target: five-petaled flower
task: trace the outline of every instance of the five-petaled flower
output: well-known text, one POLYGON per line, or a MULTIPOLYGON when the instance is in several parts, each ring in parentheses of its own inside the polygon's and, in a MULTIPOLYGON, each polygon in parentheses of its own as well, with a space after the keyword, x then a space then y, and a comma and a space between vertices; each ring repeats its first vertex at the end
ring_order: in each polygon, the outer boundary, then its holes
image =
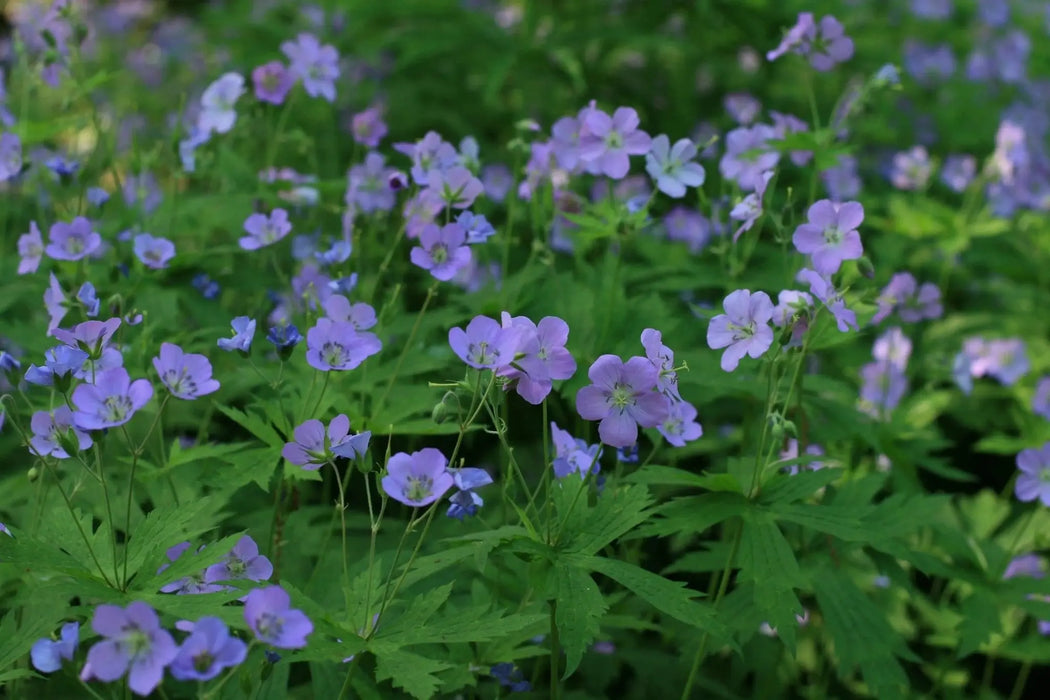
POLYGON ((218 381, 212 378, 212 367, 207 357, 201 354, 186 354, 179 346, 166 342, 161 345, 159 356, 153 359, 153 364, 163 384, 174 397, 186 400, 192 400, 211 393, 219 389, 220 385, 218 381))
POLYGON ((148 695, 160 684, 166 667, 173 661, 177 653, 177 647, 170 633, 161 627, 157 614, 146 602, 134 601, 125 608, 108 604, 99 605, 96 609, 91 624, 93 630, 104 638, 88 650, 87 661, 81 675, 82 680, 97 679, 107 682, 115 681, 127 673, 129 688, 138 695, 148 695))
POLYGON ((306 647, 306 638, 313 632, 313 624, 303 611, 290 608, 290 597, 284 589, 278 586, 270 586, 252 590, 245 598, 244 619, 259 640, 275 647, 293 649, 306 647))
POLYGON ((387 473, 382 480, 382 487, 388 496, 406 505, 416 507, 428 505, 439 499, 455 482, 453 475, 449 472, 447 459, 438 449, 429 447, 409 454, 400 452, 391 456, 387 464, 387 473))
POLYGON ((153 389, 148 380, 142 379, 131 381, 128 373, 122 366, 102 371, 96 375, 94 383, 85 383, 77 386, 72 395, 72 402, 75 406, 74 423, 77 427, 86 430, 96 430, 123 425, 152 398, 153 389))
POLYGON ((755 359, 762 356, 772 344, 774 337, 772 328, 768 325, 773 315, 773 303, 765 292, 752 292, 746 288, 729 293, 723 303, 726 313, 718 315, 711 319, 707 332, 707 343, 713 349, 727 348, 721 357, 721 368, 728 372, 734 371, 745 354, 755 359))
POLYGON ((382 343, 376 335, 370 332, 357 330, 351 321, 335 321, 323 316, 307 333, 307 349, 306 358, 309 365, 321 371, 353 370, 369 357, 379 352, 382 348, 382 343))
POLYGON ((450 223, 442 227, 432 224, 425 225, 419 235, 420 245, 410 249, 410 259, 413 264, 430 272, 433 277, 441 281, 449 281, 464 267, 470 263, 472 258, 471 248, 466 244, 466 231, 457 223, 450 223))
POLYGON ((171 675, 178 680, 189 681, 206 681, 215 677, 225 668, 236 666, 243 662, 247 654, 247 645, 241 640, 231 635, 225 623, 217 617, 205 616, 194 623, 192 633, 184 640, 170 666, 171 675))
POLYGON ((857 202, 836 203, 824 198, 810 206, 808 212, 808 222, 798 226, 793 235, 793 243, 800 253, 811 255, 814 268, 820 275, 829 276, 837 272, 843 261, 861 258, 863 251, 859 233, 856 229, 864 219, 863 207, 857 202))
POLYGON ((1050 441, 1039 448, 1031 448, 1023 450, 1016 456, 1016 464, 1020 471, 1015 486, 1016 497, 1023 502, 1038 500, 1045 506, 1050 506, 1050 441))
POLYGON ((596 359, 587 372, 592 384, 579 389, 576 399, 577 412, 586 420, 599 420, 599 435, 603 443, 615 447, 628 447, 637 441, 639 425, 646 428, 657 427, 667 418, 669 412, 668 399, 656 389, 658 382, 658 369, 645 357, 632 357, 625 363, 616 355, 606 354, 596 359))

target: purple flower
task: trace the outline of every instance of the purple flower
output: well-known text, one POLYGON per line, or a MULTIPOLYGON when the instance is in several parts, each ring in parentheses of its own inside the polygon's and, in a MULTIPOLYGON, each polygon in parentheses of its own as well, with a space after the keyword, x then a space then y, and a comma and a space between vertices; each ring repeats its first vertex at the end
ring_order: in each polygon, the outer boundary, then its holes
POLYGON ((825 72, 831 70, 837 63, 841 63, 850 59, 854 52, 854 45, 852 39, 845 35, 843 26, 837 19, 829 15, 824 15, 816 26, 812 25, 806 28, 803 53, 808 55, 810 63, 817 71, 825 72))
POLYGON ((269 580, 273 573, 273 566, 268 558, 259 554, 259 550, 255 541, 250 536, 244 535, 227 555, 219 562, 208 567, 204 573, 204 582, 211 584, 236 580, 264 581, 269 580))
POLYGON ((29 232, 20 236, 17 243, 20 260, 17 271, 18 275, 35 273, 38 268, 45 250, 42 239, 41 233, 35 221, 31 221, 29 232))
POLYGON ((579 389, 576 399, 577 412, 586 420, 599 420, 599 434, 603 443, 615 447, 628 447, 637 441, 639 424, 647 429, 660 425, 669 415, 668 399, 657 391, 658 371, 647 358, 633 356, 625 363, 616 355, 606 354, 596 359, 587 372, 592 384, 579 389))
POLYGON ((769 141, 777 139, 776 131, 768 124, 757 124, 752 127, 740 127, 729 132, 726 136, 726 150, 719 163, 720 172, 725 178, 735 180, 744 191, 754 191, 763 186, 768 179, 764 173, 774 169, 780 159, 780 153, 771 147, 769 141))
MULTIPOLYGON (((566 347, 570 328, 565 321, 556 317, 544 317, 537 325, 525 316, 512 317, 506 312, 502 312, 502 335, 513 345, 507 361, 495 366, 498 375, 516 383, 515 388, 520 396, 532 405, 539 405, 552 390, 552 380, 570 379, 576 371, 576 363, 566 347)), ((470 364, 469 360, 460 353, 460 349, 453 348, 470 364)), ((453 334, 450 330, 450 343, 453 334)))
MULTIPOLYGON (((795 116, 770 110, 770 115, 773 119, 775 134, 778 140, 783 140, 795 133, 800 133, 808 131, 808 124, 795 116)), ((813 157, 813 151, 794 150, 789 152, 791 161, 799 167, 805 166, 813 157)))
POLYGON ((685 242, 691 253, 698 253, 704 249, 712 238, 711 222, 699 212, 678 205, 666 214, 663 223, 668 240, 685 242))
POLYGON ((918 145, 905 152, 899 152, 893 157, 892 170, 890 177, 892 184, 899 189, 906 190, 917 190, 925 188, 930 176, 932 168, 927 151, 924 146, 918 145))
POLYGON ((413 162, 411 174, 416 183, 421 186, 426 186, 428 182, 428 175, 431 171, 448 169, 457 164, 458 156, 455 147, 446 141, 436 131, 430 131, 418 143, 398 143, 393 145, 396 150, 410 157, 413 162))
POLYGON ((1003 575, 1003 579, 1006 580, 1019 576, 1025 576, 1040 579, 1045 577, 1044 561, 1040 556, 1034 553, 1028 553, 1014 558, 1010 561, 1003 575))
POLYGON ((640 120, 636 111, 628 107, 620 107, 610 116, 599 109, 588 109, 582 120, 582 125, 586 130, 586 134, 581 136, 579 150, 580 159, 596 172, 614 179, 621 179, 628 173, 630 166, 629 155, 644 155, 650 150, 651 138, 647 133, 638 129, 640 120))
MULTIPOLYGON (((222 591, 222 586, 204 583, 204 569, 195 573, 164 585, 159 590, 163 593, 174 593, 178 595, 189 595, 204 594, 222 591)), ((179 559, 190 547, 190 542, 185 541, 166 549, 166 556, 172 563, 179 559)), ((164 564, 156 570, 158 575, 162 573, 169 568, 171 564, 164 564)), ((205 545, 201 545, 193 556, 203 551, 205 545)))
POLYGON ((290 608, 290 597, 284 589, 278 586, 270 586, 250 591, 245 599, 244 612, 245 621, 259 640, 276 647, 293 649, 306 647, 306 639, 314 630, 313 624, 302 611, 290 608))
POLYGON ((186 400, 192 400, 216 391, 220 386, 219 382, 212 378, 212 367, 207 357, 201 354, 187 354, 178 346, 166 342, 161 345, 159 356, 152 359, 153 363, 162 383, 174 397, 186 400))
POLYGON ((674 361, 674 352, 667 346, 662 343, 662 332, 651 328, 645 328, 642 333, 640 339, 648 359, 657 370, 657 389, 675 402, 681 400, 678 388, 678 378, 674 361))
POLYGON ((494 665, 490 668, 490 675, 498 681, 501 686, 508 688, 510 693, 517 692, 530 692, 532 689, 531 683, 525 679, 522 670, 518 668, 511 662, 502 662, 494 665))
POLYGON ((952 0, 911 0, 911 10, 915 16, 928 19, 947 19, 952 14, 952 0))
POLYGON ((919 286, 911 273, 903 272, 892 276, 890 281, 877 298, 878 309, 872 320, 872 324, 879 323, 895 311, 897 311, 902 321, 912 323, 925 319, 934 319, 940 317, 943 312, 940 290, 932 283, 925 283, 919 286))
POLYGON ((829 279, 812 270, 803 269, 798 272, 796 280, 809 284, 811 294, 821 301, 834 317, 838 328, 842 332, 847 332, 849 328, 858 329, 855 312, 847 308, 840 292, 836 290, 829 279))
POLYGON ((309 365, 321 371, 344 370, 354 369, 369 357, 378 353, 382 348, 382 343, 374 333, 358 331, 353 324, 347 321, 334 321, 323 316, 307 333, 307 349, 306 358, 309 365))
POLYGON ((742 222, 735 232, 732 239, 734 243, 738 240, 743 233, 751 229, 764 212, 764 197, 768 184, 774 175, 774 171, 767 171, 763 174, 756 190, 746 195, 739 203, 734 206, 729 215, 730 219, 742 222))
POLYGON ((376 148, 388 132, 388 128, 383 119, 383 113, 379 107, 374 106, 354 115, 351 120, 350 130, 355 141, 369 148, 376 148))
POLYGON ((811 294, 795 290, 782 290, 778 295, 778 302, 773 311, 772 323, 779 328, 790 327, 792 335, 785 348, 801 346, 802 338, 808 328, 811 315, 810 310, 814 303, 811 294))
POLYGON ((74 414, 74 422, 77 427, 86 430, 95 430, 123 425, 152 398, 153 389, 148 380, 142 379, 131 381, 127 371, 122 366, 97 373, 93 384, 81 384, 73 391, 72 400, 77 409, 74 414))
POLYGON ((456 223, 462 227, 466 233, 466 241, 468 245, 482 244, 495 234, 496 230, 484 215, 476 215, 469 211, 463 211, 456 219, 456 223))
POLYGON ((255 334, 256 326, 256 321, 246 316, 240 316, 234 318, 231 322, 231 326, 234 333, 233 337, 229 338, 218 338, 217 343, 218 347, 226 351, 231 351, 236 350, 244 353, 248 353, 255 334))
POLYGON ((208 275, 205 273, 200 273, 195 275, 191 282, 192 286, 200 292, 205 299, 214 299, 220 294, 220 285, 208 275))
POLYGON ((565 477, 572 473, 578 473, 582 479, 591 471, 597 473, 600 469, 599 460, 603 452, 600 444, 588 445, 584 440, 576 438, 566 431, 561 429, 552 421, 550 425, 555 454, 552 466, 556 477, 560 479, 565 477))
POLYGON ((225 623, 220 618, 207 616, 194 623, 192 633, 184 640, 170 666, 171 675, 178 680, 187 681, 206 681, 215 677, 225 668, 236 666, 243 662, 247 653, 247 645, 238 638, 231 636, 225 623))
POLYGON ((946 159, 941 172, 941 180, 953 191, 960 193, 966 189, 976 176, 977 165, 975 156, 965 155, 951 155, 946 159))
POLYGON ((877 361, 863 366, 860 373, 863 380, 863 384, 860 391, 860 397, 865 408, 870 409, 871 414, 877 417, 886 415, 898 405, 908 388, 906 376, 898 365, 888 361, 877 361))
POLYGON ((104 322, 95 320, 86 321, 76 325, 72 330, 67 329, 55 328, 51 333, 55 338, 69 346, 78 348, 88 353, 91 359, 99 359, 108 345, 113 335, 122 323, 120 318, 111 318, 104 322))
POLYGON ((281 61, 274 60, 259 66, 254 69, 251 74, 254 87, 254 93, 257 99, 276 105, 283 104, 288 94, 296 82, 296 78, 281 61))
POLYGON ((30 383, 42 386, 52 386, 57 377, 58 381, 67 380, 70 375, 80 369, 89 359, 88 353, 80 349, 66 345, 60 345, 45 351, 45 367, 30 366, 25 375, 25 380, 30 383))
POLYGON ((1032 448, 1023 450, 1016 456, 1016 464, 1020 471, 1015 486, 1015 495, 1021 502, 1029 502, 1037 499, 1045 506, 1050 506, 1050 441, 1038 449, 1032 448))
POLYGON ((93 284, 89 282, 85 282, 80 288, 77 293, 76 298, 82 305, 83 310, 86 316, 93 318, 98 316, 100 308, 100 302, 93 284))
POLYGON ((455 482, 453 475, 447 469, 447 459, 438 449, 429 447, 410 454, 399 452, 391 456, 387 464, 387 473, 382 479, 382 487, 388 496, 406 505, 416 507, 428 505, 439 499, 455 482))
POLYGON ((347 298, 340 294, 333 294, 324 301, 322 305, 328 318, 334 321, 351 323, 357 331, 362 331, 374 327, 378 321, 374 308, 369 304, 362 302, 351 304, 347 298))
POLYGON ((137 203, 141 205, 143 213, 149 214, 154 211, 162 201, 162 194, 154 176, 149 172, 143 172, 137 175, 132 175, 125 178, 122 191, 125 202, 128 207, 132 207, 137 203))
POLYGON ((1050 421, 1050 376, 1044 376, 1038 383, 1032 401, 1032 408, 1034 413, 1050 421))
POLYGON ((296 326, 288 323, 272 326, 268 331, 266 339, 274 345, 280 353, 289 351, 302 340, 302 336, 296 326))
POLYGON ((310 419, 296 427, 293 432, 294 442, 286 443, 281 454, 286 460, 307 470, 317 470, 326 463, 334 462, 335 457, 343 457, 351 459, 363 456, 367 450, 371 432, 367 431, 357 434, 350 434, 350 419, 344 414, 340 414, 331 420, 326 433, 324 425, 320 420, 310 419))
POLYGON ((724 100, 724 104, 727 112, 738 124, 747 125, 755 121, 761 111, 762 107, 761 103, 758 99, 751 95, 746 93, 732 93, 727 95, 724 100))
POLYGON ((796 23, 786 33, 778 47, 766 53, 767 61, 773 61, 789 52, 804 53, 808 42, 808 37, 815 33, 814 14, 807 12, 799 13, 796 23))
POLYGON ((352 166, 347 173, 348 183, 344 199, 346 204, 365 214, 377 211, 390 211, 396 203, 396 193, 389 185, 389 179, 395 171, 385 166, 385 156, 376 152, 369 152, 366 156, 363 164, 352 166))
POLYGON ((672 446, 683 447, 688 442, 698 439, 703 434, 701 425, 695 421, 697 410, 692 404, 684 401, 674 401, 669 403, 669 412, 667 418, 658 425, 657 429, 672 446))
POLYGON ((49 638, 38 639, 33 645, 30 652, 32 664, 36 670, 45 673, 50 673, 60 669, 64 660, 72 660, 77 648, 79 637, 79 622, 71 622, 63 625, 60 632, 60 639, 56 641, 49 638))
POLYGON ((481 178, 486 196, 494 202, 502 202, 510 191, 514 183, 514 176, 506 165, 497 163, 484 166, 481 171, 481 178))
POLYGON ((864 219, 863 206, 857 202, 835 203, 825 199, 812 204, 808 211, 808 223, 799 225, 792 236, 793 243, 798 251, 811 256, 814 267, 820 275, 829 276, 837 272, 843 261, 861 258, 863 251, 859 233, 856 229, 864 219))
POLYGON ((474 369, 500 369, 508 366, 514 358, 520 341, 520 330, 515 327, 503 325, 491 318, 479 315, 473 318, 468 324, 465 330, 457 327, 450 329, 448 336, 450 346, 457 356, 474 369))
POLYGON ((250 235, 239 238, 239 244, 243 250, 254 250, 268 246, 282 239, 290 233, 292 226, 288 219, 288 214, 286 210, 281 208, 275 208, 269 216, 259 213, 253 213, 245 220, 243 228, 250 235))
POLYGON ((471 206, 479 195, 483 193, 484 188, 480 180, 475 177, 467 168, 460 166, 454 166, 444 170, 435 169, 427 174, 427 187, 420 193, 433 207, 465 209, 471 206))
POLYGON ((201 97, 201 109, 196 126, 201 132, 209 134, 213 132, 221 134, 229 132, 234 126, 237 116, 235 109, 235 103, 245 91, 245 78, 239 74, 231 72, 223 75, 208 86, 201 97))
POLYGON ((103 243, 100 234, 93 230, 93 225, 87 218, 78 216, 71 223, 57 222, 52 225, 49 231, 49 243, 45 249, 46 254, 53 259, 58 260, 76 261, 84 258, 98 250, 103 243))
POLYGON ((658 189, 671 197, 680 198, 684 196, 688 187, 699 187, 704 184, 705 176, 704 168, 694 160, 697 155, 697 146, 688 139, 679 139, 672 147, 667 136, 662 134, 652 139, 650 152, 646 154, 646 166, 648 174, 653 178, 658 189))
POLYGON ((22 145, 20 140, 15 134, 5 132, 0 135, 0 182, 11 180, 21 172, 23 164, 22 145))
POLYGON ((168 262, 175 256, 175 246, 173 242, 165 238, 155 237, 147 233, 141 233, 134 238, 134 252, 136 256, 143 264, 152 269, 161 269, 166 268, 168 262))
POLYGON ((707 332, 707 344, 713 349, 727 348, 721 359, 721 368, 728 372, 734 371, 745 354, 755 359, 763 355, 772 344, 774 337, 772 329, 768 324, 773 314, 773 304, 766 292, 757 292, 753 294, 750 290, 742 289, 731 293, 724 299, 723 306, 726 313, 718 315, 711 319, 707 332))
POLYGON ((70 457, 64 446, 76 445, 79 451, 89 449, 93 443, 91 436, 74 426, 73 412, 68 406, 62 405, 51 411, 38 411, 33 414, 30 425, 33 432, 30 442, 30 452, 42 457, 50 455, 58 459, 66 459, 70 457), (62 439, 68 435, 67 441, 62 439))
POLYGON ((877 338, 873 346, 873 356, 877 361, 886 362, 893 365, 902 371, 906 368, 912 349, 912 343, 898 327, 893 327, 877 338))
POLYGON ((330 102, 334 102, 336 94, 334 80, 340 76, 339 57, 335 48, 330 45, 322 45, 314 35, 307 33, 300 33, 295 42, 286 41, 281 44, 281 50, 289 58, 291 74, 302 80, 306 93, 312 97, 320 96, 330 102))
POLYGON ((452 471, 454 484, 460 490, 450 497, 450 505, 446 513, 447 517, 451 517, 461 520, 466 517, 475 515, 478 508, 484 505, 483 499, 475 493, 475 489, 493 483, 492 477, 484 469, 476 468, 463 468, 452 471))
POLYGON ((162 628, 156 612, 145 602, 135 601, 124 608, 114 605, 99 605, 96 609, 92 621, 92 629, 104 638, 88 650, 87 661, 81 677, 87 679, 95 678, 107 682, 115 681, 127 673, 129 688, 138 695, 148 695, 160 684, 165 668, 173 661, 177 653, 177 647, 170 633, 162 628))
POLYGON ((451 280, 459 270, 469 264, 472 258, 471 250, 466 243, 466 233, 460 225, 452 223, 439 228, 436 224, 426 224, 420 234, 420 246, 413 247, 409 254, 413 264, 430 272, 433 277, 441 281, 451 280))
MULTIPOLYGON (((797 439, 789 438, 784 449, 778 454, 781 461, 795 460, 799 458, 799 447, 797 439)), ((807 469, 814 471, 821 469, 825 466, 823 461, 809 461, 803 465, 795 464, 784 467, 784 471, 791 475, 799 474, 800 466, 807 469)), ((826 453, 819 445, 811 444, 806 447, 804 451, 806 455, 817 456, 822 456, 826 453)))
POLYGON ((839 157, 836 165, 821 172, 821 179, 830 198, 836 201, 843 201, 857 196, 861 190, 862 184, 857 174, 857 162, 855 158, 847 155, 839 157))

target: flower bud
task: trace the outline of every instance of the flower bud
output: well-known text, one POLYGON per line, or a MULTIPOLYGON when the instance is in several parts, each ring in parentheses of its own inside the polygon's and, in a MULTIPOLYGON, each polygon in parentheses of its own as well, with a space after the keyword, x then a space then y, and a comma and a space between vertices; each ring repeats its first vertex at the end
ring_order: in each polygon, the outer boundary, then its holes
POLYGON ((36 481, 39 477, 40 473, 38 468, 34 466, 28 470, 27 475, 28 479, 31 483, 36 481))

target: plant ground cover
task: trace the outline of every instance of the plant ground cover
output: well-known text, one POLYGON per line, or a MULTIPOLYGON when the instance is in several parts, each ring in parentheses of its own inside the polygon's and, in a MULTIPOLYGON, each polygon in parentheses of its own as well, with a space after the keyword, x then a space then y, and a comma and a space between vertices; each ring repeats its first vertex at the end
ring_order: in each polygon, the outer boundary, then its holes
POLYGON ((543 2, 470 0, 172 3, 20 0, 0 11, 0 393, 0 687, 7 697, 319 698, 542 697, 1023 698, 1043 685, 1050 656, 1050 319, 1050 3, 1027 0, 905 0, 889 2, 543 2))

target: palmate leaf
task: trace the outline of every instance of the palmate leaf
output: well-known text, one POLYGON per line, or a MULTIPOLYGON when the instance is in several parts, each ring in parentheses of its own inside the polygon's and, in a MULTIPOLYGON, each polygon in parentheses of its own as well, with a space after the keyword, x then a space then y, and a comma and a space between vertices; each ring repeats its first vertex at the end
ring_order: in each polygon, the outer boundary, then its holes
POLYGON ((960 604, 961 619, 957 629, 959 637, 957 658, 962 658, 976 651, 996 633, 1001 630, 1000 611, 1004 607, 993 592, 985 588, 979 587, 960 604))
POLYGON ((391 680, 394 686, 402 689, 419 700, 424 700, 434 697, 441 681, 435 674, 450 668, 450 664, 404 650, 397 645, 384 643, 374 639, 369 648, 377 659, 375 675, 377 681, 391 680))
POLYGON ((215 402, 215 408, 267 445, 273 448, 282 449, 285 442, 273 427, 269 421, 253 413, 247 412, 228 406, 215 402))
MULTIPOLYGON (((221 504, 217 504, 213 499, 205 497, 177 506, 158 507, 146 515, 145 519, 132 529, 128 546, 127 569, 129 574, 139 571, 148 558, 158 562, 163 559, 163 551, 177 543, 208 529, 215 520, 221 504)), ((148 576, 154 575, 152 570, 148 576)))
MULTIPOLYGON (((562 547, 563 551, 581 554, 594 554, 648 519, 649 513, 647 509, 651 502, 647 489, 639 485, 628 485, 615 488, 608 488, 596 502, 594 506, 588 506, 584 503, 578 503, 574 508, 584 516, 567 523, 563 526, 571 538, 562 547)), ((586 497, 581 494, 581 501, 586 497)))
MULTIPOLYGON (((843 473, 843 469, 827 468, 816 470, 800 470, 797 474, 779 473, 764 484, 760 495, 760 503, 791 503, 806 498, 839 478, 843 473)), ((803 459, 808 462, 823 459, 814 455, 806 455, 803 459)), ((790 462, 795 463, 796 459, 790 462)))
POLYGON ((601 593, 593 579, 584 569, 567 562, 559 561, 555 566, 551 577, 556 601, 555 618, 561 645, 566 655, 566 665, 562 678, 567 678, 577 669, 585 651, 596 638, 600 630, 599 623, 607 608, 601 593))
POLYGON ((65 615, 65 607, 60 605, 36 606, 32 615, 24 615, 20 623, 16 621, 16 612, 10 612, 0 620, 0 670, 4 670, 29 652, 32 645, 37 639, 50 636, 65 615))
POLYGON ((754 603, 759 612, 778 632, 778 636, 789 649, 794 649, 796 622, 794 615, 802 613, 802 607, 793 589, 802 586, 802 581, 798 565, 791 547, 770 515, 755 511, 744 519, 739 550, 740 573, 738 578, 742 582, 752 581, 754 585, 754 603))
POLYGON ((742 494, 726 492, 713 492, 700 495, 674 499, 654 509, 654 514, 659 516, 638 529, 638 536, 662 536, 683 533, 693 533, 700 535, 711 527, 732 517, 742 515, 752 506, 742 494))

